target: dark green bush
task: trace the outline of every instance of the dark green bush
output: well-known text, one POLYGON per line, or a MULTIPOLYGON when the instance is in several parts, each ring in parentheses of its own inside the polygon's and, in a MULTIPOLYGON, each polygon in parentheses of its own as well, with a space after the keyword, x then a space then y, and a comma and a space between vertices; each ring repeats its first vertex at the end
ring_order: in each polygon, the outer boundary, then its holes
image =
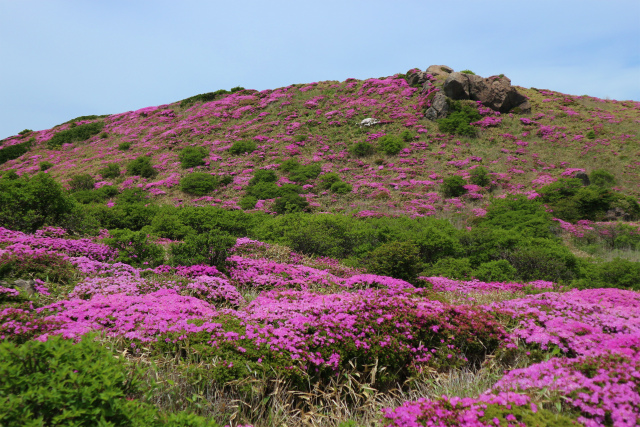
POLYGON ((419 248, 412 242, 390 242, 382 245, 371 252, 365 259, 365 264, 367 271, 374 274, 393 277, 415 283, 422 266, 419 254, 419 248))
POLYGON ((203 196, 211 192, 217 188, 219 184, 218 178, 206 172, 194 172, 182 177, 180 181, 180 189, 186 193, 197 196, 203 196))
POLYGON ((118 197, 118 204, 128 204, 145 203, 147 200, 149 194, 144 190, 140 188, 129 188, 122 191, 118 197))
POLYGON ((258 200, 274 199, 283 195, 283 191, 281 187, 279 187, 273 182, 261 182, 247 187, 246 191, 246 195, 254 197, 258 200))
POLYGON ((27 256, 10 252, 7 252, 0 255, 0 277, 5 277, 25 279, 35 279, 46 280, 51 283, 69 284, 76 276, 79 273, 70 261, 66 259, 61 255, 47 252, 36 254, 31 254, 27 256))
POLYGON ((126 151, 130 149, 131 145, 131 142, 123 142, 118 145, 118 149, 122 151, 126 151))
POLYGON ((127 365, 123 358, 117 358, 108 350, 89 336, 77 343, 54 336, 43 342, 33 340, 21 345, 5 342, 0 344, 0 374, 3 380, 0 384, 0 393, 3 403, 0 407, 0 424, 8 426, 74 426, 79 427, 108 426, 156 427, 165 426, 215 427, 215 423, 206 421, 204 418, 182 412, 169 415, 160 414, 156 408, 140 401, 148 387, 143 378, 144 370, 127 365))
POLYGON ((432 265, 427 267, 420 275, 426 277, 445 277, 453 279, 468 279, 473 271, 469 258, 442 258, 432 265))
POLYGON ((276 213, 281 214, 297 212, 303 211, 308 207, 308 203, 306 199, 292 192, 290 192, 285 194, 281 197, 277 198, 274 204, 273 209, 276 213))
POLYGON ((225 264, 229 249, 236 244, 236 238, 223 231, 212 229, 205 233, 197 234, 188 234, 185 238, 183 243, 172 244, 170 251, 170 261, 171 265, 190 265, 203 264, 215 266, 221 271, 225 271, 225 264))
POLYGON ((205 164, 204 158, 208 154, 207 150, 203 147, 193 147, 189 146, 191 147, 186 147, 180 151, 179 156, 182 168, 191 168, 199 166, 204 166, 205 164))
POLYGON ((236 141, 229 149, 230 154, 241 155, 247 153, 251 153, 257 149, 256 143, 252 141, 236 141))
POLYGON ((162 247, 153 243, 145 232, 141 231, 133 231, 129 229, 116 229, 109 231, 112 237, 104 239, 104 243, 113 248, 118 250, 119 254, 116 261, 132 265, 138 267, 154 267, 163 263, 164 253, 162 247))
POLYGON ((253 178, 249 181, 248 185, 251 186, 255 185, 260 182, 271 182, 275 183, 277 180, 277 175, 273 170, 269 170, 259 169, 254 174, 253 178))
POLYGON ((293 181, 300 184, 304 184, 308 179, 314 179, 318 177, 322 170, 320 164, 316 163, 312 163, 304 166, 300 166, 296 169, 290 174, 289 178, 293 181))
POLYGON ((390 135, 386 135, 377 139, 378 145, 383 152, 388 155, 395 155, 399 153, 405 146, 404 140, 400 137, 390 135))
POLYGON ((491 177, 490 177, 486 168, 480 166, 475 168, 471 172, 471 176, 470 180, 473 184, 484 187, 488 186, 491 182, 491 177))
POLYGON ((323 175, 320 177, 319 188, 324 189, 330 189, 333 184, 342 181, 337 173, 332 172, 323 175))
POLYGON ((301 166, 299 162, 295 159, 288 159, 284 161, 283 161, 277 169, 282 170, 288 172, 293 172, 295 171, 301 166))
POLYGON ((24 129, 24 130, 18 133, 18 135, 23 135, 33 132, 33 130, 29 129, 24 129))
POLYGON ((57 149, 66 143, 70 143, 84 141, 101 132, 104 126, 104 122, 95 122, 76 126, 73 126, 66 130, 56 133, 51 139, 47 141, 47 146, 51 149, 57 149))
POLYGON ((185 225, 179 215, 178 212, 173 209, 169 209, 165 208, 160 210, 152 219, 150 227, 153 234, 163 238, 167 238, 173 240, 183 240, 187 234, 195 232, 192 228, 185 225))
POLYGON ((478 221, 481 226, 486 227, 505 230, 511 230, 526 236, 535 237, 552 237, 552 231, 556 223, 551 221, 551 215, 545 209, 540 202, 534 200, 530 200, 524 197, 513 196, 502 199, 494 199, 488 208, 486 216, 478 221))
POLYGON ((205 233, 212 230, 220 230, 237 237, 242 237, 249 236, 252 228, 258 223, 260 223, 263 217, 268 217, 268 215, 262 213, 254 214, 248 214, 239 210, 227 210, 220 208, 209 206, 197 207, 183 207, 177 210, 177 212, 183 224, 192 228, 198 233, 205 233))
POLYGON ((593 130, 589 130, 586 134, 585 136, 589 139, 595 139, 596 135, 594 131, 593 130))
POLYGON ((106 166, 98 171, 98 172, 102 177, 104 179, 110 179, 119 177, 121 173, 119 165, 115 163, 111 163, 106 166))
POLYGON ((74 210, 74 200, 67 196, 60 186, 52 177, 47 174, 41 172, 31 178, 25 176, 18 178, 12 177, 10 173, 5 173, 0 181, 0 226, 15 230, 32 232, 46 225, 58 225, 74 210))
POLYGON ((95 185, 95 179, 89 174, 81 174, 77 175, 74 175, 68 183, 71 191, 93 190, 95 185))
POLYGON ((606 188, 610 188, 616 185, 616 180, 614 175, 610 172, 604 169, 599 169, 591 172, 589 177, 591 184, 599 187, 606 188))
POLYGON ((447 100, 450 110, 448 116, 437 121, 440 132, 455 134, 472 137, 476 136, 476 129, 469 123, 479 121, 481 117, 476 108, 467 104, 463 104, 459 101, 451 101, 447 100))
POLYGON ((191 105, 197 102, 209 102, 221 97, 224 95, 230 94, 232 92, 222 89, 216 91, 197 95, 184 99, 180 103, 180 107, 186 107, 191 105))
POLYGON ((156 176, 158 172, 152 165, 149 157, 142 156, 137 158, 129 163, 127 167, 127 175, 132 175, 139 176, 145 178, 152 178, 156 176))
POLYGON ((100 201, 104 199, 103 195, 97 191, 93 190, 79 190, 81 191, 76 191, 71 195, 75 200, 82 204, 88 204, 100 201))
POLYGON ((456 175, 445 178, 441 187, 441 191, 444 197, 449 198, 453 198, 458 197, 466 193, 467 191, 464 187, 466 184, 465 180, 461 177, 456 175))
POLYGON ((516 270, 516 275, 519 280, 526 282, 537 280, 546 280, 558 283, 559 282, 567 283, 576 277, 579 271, 577 259, 567 248, 559 243, 547 239, 535 238, 527 242, 521 242, 519 246, 504 255, 504 257, 516 270))
POLYGON ((375 152, 374 148, 369 142, 361 141, 352 146, 349 151, 351 154, 357 157, 363 157, 371 155, 375 152))
POLYGON ((581 279, 576 282, 579 288, 619 288, 640 291, 640 263, 634 262, 619 258, 615 258, 614 260, 597 264, 583 263, 581 271, 581 279))
POLYGON ((477 279, 486 282, 502 282, 515 280, 517 272, 515 268, 506 260, 502 259, 503 260, 491 261, 480 265, 477 269, 473 270, 470 274, 477 279))
POLYGON ((414 140, 414 135, 410 130, 406 129, 401 132, 400 137, 404 142, 409 142, 414 140))
POLYGON ((413 233, 413 240, 419 248, 421 260, 425 263, 432 264, 441 258, 452 257, 457 257, 463 255, 463 249, 457 237, 458 232, 448 221, 440 221, 436 224, 419 227, 420 229, 413 233))
POLYGON ((459 72, 466 74, 475 75, 475 73, 473 71, 466 69, 459 72))
POLYGON ((258 199, 257 197, 249 195, 245 195, 240 201, 239 204, 243 210, 249 210, 254 209, 257 203, 258 199))
POLYGON ((18 158, 28 152, 29 150, 35 142, 35 138, 31 138, 24 142, 1 148, 0 151, 0 165, 10 160, 18 158))
POLYGON ((53 164, 47 161, 42 161, 44 162, 40 162, 39 167, 40 171, 45 171, 49 169, 54 166, 53 164))
POLYGON ((331 191, 338 194, 346 194, 351 192, 353 188, 352 185, 341 181, 337 182, 336 182, 331 185, 331 191))

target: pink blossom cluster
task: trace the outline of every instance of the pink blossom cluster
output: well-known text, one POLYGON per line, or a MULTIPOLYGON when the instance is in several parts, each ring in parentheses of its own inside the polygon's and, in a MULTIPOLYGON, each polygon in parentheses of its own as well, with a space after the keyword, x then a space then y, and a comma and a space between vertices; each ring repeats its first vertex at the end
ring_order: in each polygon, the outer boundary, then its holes
POLYGON ((516 292, 530 290, 536 291, 539 290, 552 290, 557 287, 552 282, 539 280, 526 283, 504 282, 483 282, 478 280, 464 281, 457 280, 440 277, 420 277, 420 279, 432 285, 433 290, 439 292, 454 292, 465 293, 469 292, 488 293, 499 291, 516 292))

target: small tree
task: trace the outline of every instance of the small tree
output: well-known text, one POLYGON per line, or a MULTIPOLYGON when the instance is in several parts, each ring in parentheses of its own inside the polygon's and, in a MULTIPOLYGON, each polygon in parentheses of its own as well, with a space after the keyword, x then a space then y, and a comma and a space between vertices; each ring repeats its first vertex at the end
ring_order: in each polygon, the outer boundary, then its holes
POLYGON ((152 165, 149 157, 139 157, 128 164, 127 169, 127 174, 140 176, 144 178, 151 178, 156 176, 158 172, 152 165))
POLYGON ((201 172, 196 172, 184 176, 180 181, 181 190, 186 193, 198 196, 203 196, 211 192, 218 186, 219 182, 217 178, 209 173, 201 172))
POLYGON ((205 165, 204 159, 207 154, 207 150, 203 147, 186 147, 179 152, 179 157, 181 164, 182 168, 191 168, 205 165))
POLYGON ((460 176, 454 175, 455 176, 448 177, 444 179, 441 189, 443 196, 447 198, 451 198, 458 197, 466 193, 468 191, 463 187, 466 183, 464 179, 460 176))

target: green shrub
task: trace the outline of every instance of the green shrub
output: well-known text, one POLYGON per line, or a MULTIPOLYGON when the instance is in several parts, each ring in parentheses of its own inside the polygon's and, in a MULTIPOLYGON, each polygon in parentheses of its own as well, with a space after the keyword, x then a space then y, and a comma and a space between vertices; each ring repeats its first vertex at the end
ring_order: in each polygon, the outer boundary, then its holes
POLYGON ((386 135, 377 139, 377 141, 380 148, 385 154, 390 155, 395 155, 399 153, 405 146, 404 141, 399 137, 390 135, 386 135))
POLYGON ((616 185, 616 180, 614 175, 608 171, 604 169, 599 169, 591 172, 589 177, 591 184, 599 187, 606 188, 610 188, 616 185))
POLYGON ((463 104, 459 101, 453 101, 447 100, 450 110, 450 112, 447 117, 437 120, 438 126, 440 131, 446 133, 455 134, 472 137, 476 136, 476 129, 469 123, 479 121, 481 117, 476 108, 472 107, 471 105, 463 104))
POLYGON ((118 145, 118 149, 122 151, 126 151, 130 149, 131 145, 131 142, 123 142, 118 145))
POLYGON ((296 159, 288 159, 284 161, 283 161, 277 169, 282 170, 288 172, 293 172, 297 170, 301 165, 299 163, 296 159))
POLYGON ((353 188, 352 185, 341 181, 337 182, 336 182, 331 185, 331 191, 338 194, 346 194, 351 192, 353 188))
POLYGON ((421 260, 425 263, 432 264, 441 258, 452 257, 457 257, 463 255, 463 249, 456 235, 458 232, 448 221, 442 221, 437 224, 424 226, 421 227, 413 233, 413 240, 419 248, 421 260))
POLYGON ((193 147, 189 146, 191 147, 186 147, 180 151, 179 156, 182 168, 191 168, 199 166, 204 166, 205 164, 204 158, 208 154, 207 150, 203 147, 193 147))
POLYGON ((245 88, 240 86, 237 86, 230 89, 231 94, 232 93, 235 93, 240 91, 245 90, 245 88))
POLYGON ((594 131, 593 130, 589 130, 586 134, 585 136, 589 139, 595 139, 596 135, 594 131))
POLYGON ((464 187, 466 184, 465 180, 459 176, 455 175, 445 178, 444 179, 441 188, 442 193, 445 198, 453 198, 458 197, 466 193, 467 191, 464 187))
POLYGON ((33 130, 29 129, 24 129, 24 130, 18 133, 18 135, 23 135, 33 132, 33 130))
POLYGON ((132 175, 139 176, 145 178, 152 178, 156 176, 158 172, 152 165, 149 157, 142 156, 137 158, 129 163, 127 167, 127 174, 132 175))
POLYGON ((102 177, 104 179, 110 179, 119 177, 121 173, 119 165, 115 163, 110 163, 112 164, 109 164, 103 168, 101 168, 98 172, 102 177))
POLYGON ((169 415, 159 414, 156 408, 139 400, 147 390, 143 370, 127 365, 123 358, 117 358, 108 350, 90 337, 85 337, 78 343, 55 336, 43 342, 33 340, 21 345, 6 342, 0 343, 0 374, 4 380, 0 384, 0 394, 3 398, 3 403, 0 407, 0 423, 9 426, 66 426, 89 427, 101 425, 151 427, 170 426, 215 427, 215 424, 195 415, 182 412, 169 415))
POLYGON ((162 247, 151 242, 147 233, 140 231, 133 231, 129 229, 116 229, 110 231, 111 237, 103 240, 104 243, 113 248, 118 250, 119 254, 116 261, 139 267, 145 266, 150 267, 154 267, 163 263, 164 253, 162 247))
POLYGON ((185 238, 183 243, 172 244, 170 250, 170 261, 171 265, 190 265, 203 264, 215 266, 221 271, 226 271, 225 264, 229 249, 236 244, 236 238, 223 231, 213 229, 205 233, 197 234, 188 234, 185 238))
POLYGON ((409 142, 414 140, 414 135, 410 130, 406 129, 401 132, 400 137, 404 142, 409 142))
POLYGON ((556 225, 551 220, 551 215, 545 209, 540 202, 522 197, 512 196, 504 199, 494 199, 488 207, 486 216, 477 222, 484 227, 495 228, 505 230, 511 230, 526 236, 535 237, 544 237, 548 238, 552 237, 552 228, 556 225))
POLYGON ((81 174, 77 175, 74 175, 69 182, 69 186, 71 191, 93 190, 95 185, 95 181, 93 177, 89 174, 81 174))
POLYGON ((71 262, 59 254, 46 252, 45 253, 31 254, 27 256, 17 253, 7 252, 0 255, 0 277, 5 277, 27 279, 35 279, 46 280, 51 283, 69 284, 76 276, 78 272, 71 262))
POLYGON ((258 199, 257 197, 249 195, 245 195, 240 201, 239 204, 243 210, 249 210, 254 209, 257 203, 258 199))
POLYGON ((247 153, 251 153, 257 149, 256 143, 252 141, 236 141, 229 149, 230 154, 241 155, 247 153))
POLYGON ((503 260, 492 261, 482 264, 476 269, 471 272, 472 276, 479 280, 487 282, 500 282, 511 281, 515 279, 517 271, 508 261, 503 259, 503 260))
POLYGON ((8 161, 16 159, 28 152, 34 143, 35 145, 35 138, 31 138, 24 142, 5 147, 0 149, 0 165, 8 161))
POLYGON ((215 99, 231 93, 232 92, 222 89, 216 91, 197 95, 184 99, 180 103, 180 107, 184 108, 193 104, 197 102, 209 102, 215 100, 215 99))
POLYGON ((251 186, 255 185, 260 182, 271 182, 275 183, 277 180, 277 175, 273 170, 269 170, 259 169, 254 174, 253 178, 249 181, 248 185, 251 186))
POLYGON ((640 263, 634 262, 619 258, 615 258, 614 260, 597 264, 584 264, 582 267, 581 278, 577 283, 578 287, 583 288, 616 288, 640 291, 640 263))
POLYGON ((333 172, 322 175, 320 178, 319 187, 326 190, 331 188, 331 187, 334 183, 341 182, 341 180, 338 174, 333 172))
POLYGON ((473 271, 469 258, 453 258, 449 257, 440 259, 434 264, 426 268, 420 275, 427 277, 445 277, 453 279, 468 279, 473 271))
POLYGON ((254 197, 258 200, 274 199, 283 195, 282 188, 277 186, 274 182, 260 182, 258 183, 247 187, 246 191, 246 195, 254 197))
POLYGON ((122 191, 118 197, 118 204, 133 204, 146 202, 148 197, 148 193, 144 190, 140 188, 129 188, 122 191))
POLYGON ((375 249, 365 258, 365 264, 367 271, 374 274, 393 277, 411 282, 415 282, 422 267, 419 254, 419 248, 412 242, 390 242, 382 245, 375 249))
POLYGON ((183 192, 197 196, 203 196, 211 192, 217 188, 219 184, 218 178, 206 172, 194 172, 182 177, 180 181, 180 187, 183 192))
POLYGON ((567 283, 576 277, 579 270, 576 257, 571 253, 567 247, 563 246, 559 243, 547 239, 535 238, 530 241, 525 243, 523 242, 517 247, 503 256, 517 271, 516 275, 519 280, 526 282, 537 280, 546 280, 558 283, 561 282, 567 283))
POLYGON ((304 166, 300 166, 291 173, 289 177, 291 180, 297 183, 303 184, 310 179, 314 179, 318 177, 322 170, 320 164, 316 163, 312 163, 304 166))
POLYGON ((369 142, 361 141, 352 146, 349 151, 351 154, 357 157, 363 157, 371 155, 375 152, 374 148, 369 142))
POLYGON ((187 234, 194 232, 192 228, 185 225, 179 215, 172 209, 162 209, 153 218, 150 226, 153 234, 163 238, 167 238, 173 240, 183 240, 187 234))
POLYGON ((470 181, 474 184, 483 187, 487 186, 491 183, 491 179, 486 168, 480 166, 475 168, 471 172, 471 176, 470 181))
POLYGON ((306 199, 292 192, 290 192, 285 194, 281 197, 277 198, 274 204, 273 209, 276 213, 281 214, 297 212, 300 212, 304 210, 308 207, 308 203, 306 199))
POLYGON ((48 174, 41 172, 31 178, 25 176, 17 178, 15 173, 5 173, 0 181, 0 226, 15 230, 32 232, 46 225, 58 225, 73 211, 75 204, 73 200, 65 194, 60 185, 48 174))
POLYGON ((47 161, 42 161, 44 162, 40 162, 39 167, 40 171, 45 171, 49 169, 55 165, 47 161))
POLYGON ((55 149, 60 147, 65 144, 76 142, 84 141, 101 132, 104 126, 104 122, 96 122, 75 126, 73 126, 66 130, 56 133, 52 138, 47 141, 47 146, 51 149, 55 149))
POLYGON ((474 75, 476 74, 472 71, 467 69, 463 70, 459 72, 461 73, 472 75, 474 75))

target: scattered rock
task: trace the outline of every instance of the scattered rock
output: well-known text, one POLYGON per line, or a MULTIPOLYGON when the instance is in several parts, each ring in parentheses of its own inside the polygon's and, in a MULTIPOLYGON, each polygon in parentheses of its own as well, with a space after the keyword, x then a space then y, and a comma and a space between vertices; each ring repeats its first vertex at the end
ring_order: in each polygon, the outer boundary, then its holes
POLYGON ((507 113, 517 108, 517 113, 530 113, 531 109, 531 105, 525 96, 519 93, 511 84, 511 80, 504 76, 493 76, 485 78, 476 75, 454 72, 449 75, 446 80, 443 87, 444 93, 449 97, 455 100, 460 100, 469 99, 482 102, 485 106, 502 113, 507 113))
POLYGON ((362 126, 366 126, 368 127, 372 125, 378 124, 380 122, 378 119, 370 118, 364 118, 359 124, 360 128, 364 127, 362 126))
POLYGON ((622 208, 618 207, 614 207, 616 208, 611 209, 606 212, 606 216, 607 220, 612 221, 621 220, 628 221, 632 219, 632 215, 631 215, 622 208))
POLYGON ((590 180, 588 175, 584 172, 579 172, 575 174, 574 178, 580 179, 582 181, 582 185, 585 186, 589 186, 590 184, 590 180))
POLYGON ((447 102, 447 96, 442 92, 437 92, 431 103, 430 108, 425 112, 425 117, 431 120, 434 120, 442 118, 446 116, 449 110, 449 106, 447 102))
POLYGON ((19 289, 25 292, 29 295, 33 295, 35 292, 35 281, 33 280, 28 280, 18 279, 13 282, 13 284, 14 288, 19 289))
POLYGON ((427 68, 426 73, 426 74, 430 74, 435 77, 442 75, 447 75, 452 73, 453 69, 445 65, 432 65, 427 68))
POLYGON ((422 86, 427 80, 427 73, 425 72, 420 71, 417 71, 413 72, 408 72, 406 75, 406 80, 409 85, 410 86, 415 87, 422 86))

